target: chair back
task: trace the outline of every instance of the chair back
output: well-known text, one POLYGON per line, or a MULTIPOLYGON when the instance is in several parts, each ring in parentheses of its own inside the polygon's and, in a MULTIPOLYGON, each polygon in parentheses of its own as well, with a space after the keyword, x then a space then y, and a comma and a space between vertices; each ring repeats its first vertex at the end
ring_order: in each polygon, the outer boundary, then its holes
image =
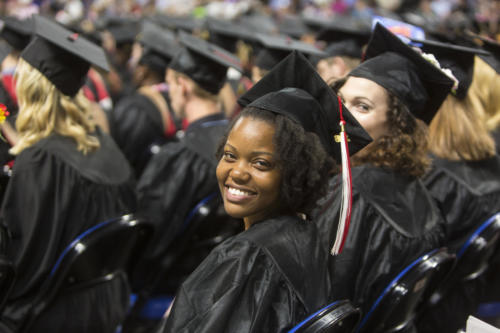
POLYGON ((500 237, 500 213, 497 213, 479 226, 471 235, 461 247, 457 253, 457 265, 453 273, 455 279, 462 280, 473 280, 480 276, 488 267, 491 261, 495 258, 499 243, 500 237))
MULTIPOLYGON (((33 323, 45 310, 49 308, 56 298, 63 296, 65 291, 79 288, 83 289, 115 280, 118 276, 126 278, 146 244, 152 233, 153 229, 151 225, 137 221, 133 215, 127 215, 103 222, 88 229, 73 240, 64 250, 53 267, 47 279, 42 285, 39 293, 33 303, 23 327, 23 332, 28 332, 33 323)), ((96 308, 95 311, 102 311, 103 309, 96 308)))
POLYGON ((334 302, 310 315, 305 319, 287 332, 290 333, 315 333, 319 332, 324 333, 351 333, 359 322, 360 316, 360 311, 358 308, 354 308, 352 304, 347 300, 343 300, 334 302))
POLYGON ((437 270, 436 265, 440 262, 449 262, 440 260, 443 255, 443 249, 436 249, 418 258, 405 268, 392 280, 373 304, 370 309, 364 316, 355 332, 368 332, 372 333, 385 332, 399 332, 405 329, 411 324, 416 314, 416 307, 421 301, 428 286, 432 281, 433 275, 437 270))
POLYGON ((0 255, 0 315, 3 309, 3 308, 11 290, 15 280, 15 271, 13 263, 9 260, 3 255, 0 255))

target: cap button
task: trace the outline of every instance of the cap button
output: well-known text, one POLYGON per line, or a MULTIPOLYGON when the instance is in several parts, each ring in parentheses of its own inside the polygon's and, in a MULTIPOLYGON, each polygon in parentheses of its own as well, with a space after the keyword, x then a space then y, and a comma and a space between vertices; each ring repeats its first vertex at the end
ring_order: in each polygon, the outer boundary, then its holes
POLYGON ((78 33, 75 33, 71 34, 71 35, 67 37, 67 39, 74 42, 78 39, 79 35, 78 33))

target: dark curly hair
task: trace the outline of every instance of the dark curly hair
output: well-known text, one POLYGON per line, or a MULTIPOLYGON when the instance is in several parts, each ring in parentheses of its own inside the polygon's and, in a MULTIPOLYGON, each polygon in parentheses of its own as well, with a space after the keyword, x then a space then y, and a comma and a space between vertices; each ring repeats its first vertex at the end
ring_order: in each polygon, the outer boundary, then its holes
POLYGON ((217 159, 222 159, 223 149, 229 135, 236 122, 243 117, 248 117, 266 122, 274 126, 275 130, 273 140, 277 154, 277 162, 282 174, 280 189, 280 198, 284 209, 288 212, 309 214, 315 208, 317 200, 325 194, 328 184, 327 180, 330 172, 336 162, 328 154, 323 147, 318 136, 314 133, 306 132, 303 127, 289 118, 260 108, 248 107, 238 114, 233 120, 226 133, 219 144, 216 154, 217 159))
MULTIPOLYGON (((389 134, 383 136, 376 140, 352 157, 352 166, 370 164, 375 166, 389 168, 403 174, 419 177, 425 174, 430 165, 430 159, 428 156, 428 129, 425 123, 411 115, 407 107, 391 92, 387 91, 388 95, 388 101, 387 122, 389 134)), ((336 93, 345 83, 348 77, 335 81, 331 86, 336 93)))

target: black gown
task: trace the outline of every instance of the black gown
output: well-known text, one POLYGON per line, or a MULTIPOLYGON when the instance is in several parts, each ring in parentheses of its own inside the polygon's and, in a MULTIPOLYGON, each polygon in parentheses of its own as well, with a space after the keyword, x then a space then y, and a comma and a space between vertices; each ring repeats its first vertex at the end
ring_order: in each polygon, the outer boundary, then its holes
POLYGON ((129 96, 125 97, 120 101, 109 115, 109 119, 111 134, 135 171, 136 176, 139 177, 143 171, 152 154, 149 150, 153 144, 162 145, 168 140, 173 138, 179 126, 175 121, 175 117, 170 107, 169 97, 167 92, 161 92, 161 95, 164 99, 170 114, 170 119, 174 120, 170 125, 171 128, 166 128, 161 114, 157 107, 149 97, 137 92, 129 96))
MULTIPOLYGON (((155 226, 155 234, 138 270, 139 274, 136 280, 139 285, 148 280, 150 274, 155 275, 158 271, 158 264, 165 255, 172 241, 178 236, 189 213, 201 200, 214 193, 218 193, 218 186, 215 174, 216 163, 215 152, 219 142, 227 128, 228 122, 221 113, 202 118, 190 124, 186 130, 185 135, 179 142, 174 142, 163 145, 159 153, 153 156, 146 167, 138 183, 137 189, 139 202, 138 215, 155 226)), ((173 294, 178 286, 173 286, 173 294)))
MULTIPOLYGON (((440 246, 442 242, 442 218, 436 205, 422 182, 417 178, 403 175, 387 169, 366 165, 352 168, 353 203, 350 228, 343 251, 339 256, 329 256, 330 277, 332 282, 332 300, 348 298, 366 313, 391 280, 410 263, 423 254, 440 246)), ((322 245, 330 251, 335 239, 341 203, 341 179, 338 175, 330 181, 330 192, 322 201, 315 220, 322 236, 322 245)))
MULTIPOLYGON (((135 211, 136 200, 131 168, 111 138, 97 132, 96 135, 101 145, 99 149, 86 155, 77 151, 74 139, 54 134, 42 140, 18 154, 2 206, 1 219, 2 227, 6 229, 9 236, 6 246, 6 254, 16 266, 16 280, 2 315, 1 322, 13 328, 17 327, 22 320, 33 298, 37 295, 38 289, 64 249, 77 236, 89 228, 99 223, 135 211)), ((60 304, 47 316, 53 320, 47 324, 51 332, 70 331, 72 322, 78 322, 72 316, 78 308, 78 318, 86 318, 81 325, 88 325, 89 331, 98 332, 108 323, 103 323, 96 318, 90 317, 91 308, 110 301, 109 297, 114 296, 113 302, 116 308, 113 313, 108 313, 108 320, 115 325, 117 320, 123 319, 124 313, 119 313, 124 307, 119 305, 129 301, 125 298, 128 287, 125 281, 119 281, 121 285, 115 285, 86 294, 77 294, 66 304, 60 304)))
POLYGON ((214 249, 196 270, 187 279, 178 292, 163 332, 173 332, 177 333, 194 332, 200 333, 217 332, 261 333, 270 332, 274 333, 285 332, 313 312, 326 305, 329 292, 329 284, 326 263, 326 252, 319 246, 317 230, 313 223, 291 216, 281 216, 257 223, 245 231, 227 240, 214 249))
MULTIPOLYGON (((451 252, 456 252, 471 234, 476 229, 491 216, 500 211, 500 156, 497 155, 489 159, 478 161, 450 161, 434 157, 432 170, 425 176, 424 181, 431 194, 438 204, 445 218, 445 244, 451 252)), ((423 314, 423 319, 419 324, 419 332, 433 332, 452 333, 465 326, 468 315, 474 314, 479 303, 485 301, 498 301, 500 294, 500 286, 498 282, 500 278, 500 272, 497 266, 495 271, 491 269, 487 274, 478 279, 461 283, 450 287, 450 290, 442 300, 429 311, 423 314)))

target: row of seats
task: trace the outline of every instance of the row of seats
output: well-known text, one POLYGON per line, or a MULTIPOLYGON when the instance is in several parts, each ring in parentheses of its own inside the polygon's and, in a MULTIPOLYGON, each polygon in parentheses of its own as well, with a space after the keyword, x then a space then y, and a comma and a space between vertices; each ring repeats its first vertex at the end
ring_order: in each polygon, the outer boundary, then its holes
POLYGON ((446 297, 449 292, 464 282, 477 279, 488 270, 490 264, 497 264, 500 256, 500 213, 497 213, 478 227, 462 246, 457 253, 449 253, 447 248, 436 249, 422 256, 403 269, 388 285, 371 307, 369 311, 361 317, 359 309, 352 306, 348 300, 337 301, 311 315, 292 329, 288 333, 311 333, 315 332, 348 333, 362 333, 405 332, 414 321, 418 320, 424 311, 430 309, 446 297))
MULTIPOLYGON (((491 261, 500 257, 500 212, 486 221, 473 233, 456 254, 449 254, 446 248, 436 249, 420 257, 400 272, 389 284, 367 313, 363 315, 346 300, 338 301, 312 314, 289 332, 372 332, 401 332, 414 321, 423 308, 431 306, 446 296, 452 286, 462 281, 476 279, 487 270, 491 261)), ((38 320, 57 298, 64 294, 65 290, 78 286, 91 287, 96 284, 111 283, 114 279, 130 274, 153 231, 151 225, 139 221, 131 214, 98 224, 80 235, 64 250, 51 271, 48 279, 44 282, 24 324, 22 332, 29 332, 32 325, 38 320)), ((9 261, 2 257, 0 261, 0 306, 4 303, 15 277, 15 269, 9 261)))

